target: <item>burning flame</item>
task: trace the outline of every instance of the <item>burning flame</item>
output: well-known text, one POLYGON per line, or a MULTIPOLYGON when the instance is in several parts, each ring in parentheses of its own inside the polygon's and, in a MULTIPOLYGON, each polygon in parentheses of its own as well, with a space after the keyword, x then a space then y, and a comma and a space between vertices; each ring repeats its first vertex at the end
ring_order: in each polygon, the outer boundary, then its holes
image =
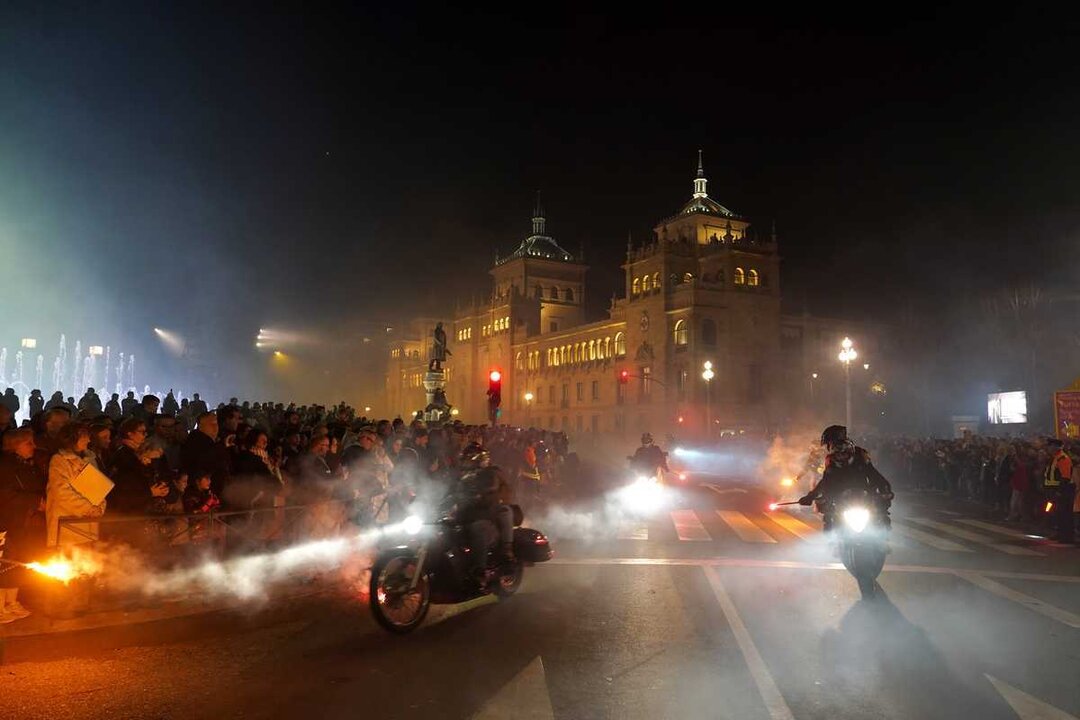
POLYGON ((795 483, 791 477, 785 477, 780 480, 780 485, 784 487, 790 487, 795 483))
POLYGON ((69 557, 59 556, 51 559, 44 563, 35 562, 27 563, 26 568, 68 584, 71 580, 81 577, 98 574, 101 570, 101 563, 97 558, 86 552, 73 549, 69 557))
POLYGON ((774 502, 775 503, 770 503, 768 507, 770 511, 774 511, 778 509, 778 504, 774 502))
POLYGON ((1052 510, 1054 506, 1053 502, 1048 501, 1045 506, 1045 510, 1044 511, 1049 514, 1052 510))

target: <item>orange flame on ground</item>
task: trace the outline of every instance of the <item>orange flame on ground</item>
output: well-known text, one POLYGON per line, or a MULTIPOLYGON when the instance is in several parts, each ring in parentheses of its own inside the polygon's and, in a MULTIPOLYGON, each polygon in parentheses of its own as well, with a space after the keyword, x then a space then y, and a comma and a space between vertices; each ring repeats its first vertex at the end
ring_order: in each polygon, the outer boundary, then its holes
POLYGON ((90 553, 73 547, 66 555, 53 558, 44 563, 35 562, 27 563, 26 568, 68 584, 71 580, 81 577, 98 574, 102 568, 100 560, 90 553))

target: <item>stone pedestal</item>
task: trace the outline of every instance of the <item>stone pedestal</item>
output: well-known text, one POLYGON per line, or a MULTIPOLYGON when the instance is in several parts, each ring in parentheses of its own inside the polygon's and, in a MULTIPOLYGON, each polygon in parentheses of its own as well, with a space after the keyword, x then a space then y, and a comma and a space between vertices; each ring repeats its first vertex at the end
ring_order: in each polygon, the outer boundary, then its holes
POLYGON ((440 424, 449 422, 451 414, 451 407, 446 400, 445 393, 446 378, 445 371, 440 369, 430 369, 424 374, 423 384, 425 389, 427 405, 422 413, 422 417, 425 422, 431 424, 440 424))

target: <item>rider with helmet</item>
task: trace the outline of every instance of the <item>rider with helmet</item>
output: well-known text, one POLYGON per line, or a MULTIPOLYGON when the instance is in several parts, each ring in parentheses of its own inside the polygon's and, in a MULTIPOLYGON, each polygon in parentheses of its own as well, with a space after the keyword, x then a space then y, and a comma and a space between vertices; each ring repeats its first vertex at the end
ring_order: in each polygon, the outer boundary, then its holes
POLYGON ((876 500, 882 513, 883 523, 886 528, 890 527, 888 509, 894 496, 889 483, 881 473, 874 467, 866 450, 857 446, 848 438, 846 426, 834 425, 825 429, 822 435, 821 443, 826 452, 825 467, 821 480, 810 492, 799 499, 799 505, 809 506, 816 501, 822 509, 825 532, 831 531, 835 521, 834 512, 834 501, 848 490, 868 490, 876 500))
POLYGON ((486 565, 487 554, 500 542, 500 560, 505 563, 513 561, 513 512, 510 506, 500 503, 499 496, 506 483, 503 473, 498 467, 491 465, 490 455, 478 442, 471 442, 463 449, 459 465, 463 471, 457 487, 458 520, 467 527, 470 546, 472 551, 470 568, 474 581, 482 578, 486 565))
POLYGON ((666 453, 654 443, 652 435, 646 431, 641 437, 641 445, 635 452, 631 459, 631 469, 650 477, 655 477, 661 469, 665 472, 670 472, 667 464, 666 453))

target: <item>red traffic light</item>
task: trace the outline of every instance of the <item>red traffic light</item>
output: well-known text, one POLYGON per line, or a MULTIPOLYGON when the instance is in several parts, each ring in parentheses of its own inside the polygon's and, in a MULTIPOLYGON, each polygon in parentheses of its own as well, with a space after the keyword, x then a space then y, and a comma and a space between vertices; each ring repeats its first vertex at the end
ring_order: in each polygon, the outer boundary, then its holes
POLYGON ((501 378, 501 374, 499 370, 492 370, 489 374, 489 378, 490 382, 495 383, 500 382, 501 378))
POLYGON ((624 384, 628 382, 629 376, 629 370, 624 369, 619 372, 619 382, 624 384))

